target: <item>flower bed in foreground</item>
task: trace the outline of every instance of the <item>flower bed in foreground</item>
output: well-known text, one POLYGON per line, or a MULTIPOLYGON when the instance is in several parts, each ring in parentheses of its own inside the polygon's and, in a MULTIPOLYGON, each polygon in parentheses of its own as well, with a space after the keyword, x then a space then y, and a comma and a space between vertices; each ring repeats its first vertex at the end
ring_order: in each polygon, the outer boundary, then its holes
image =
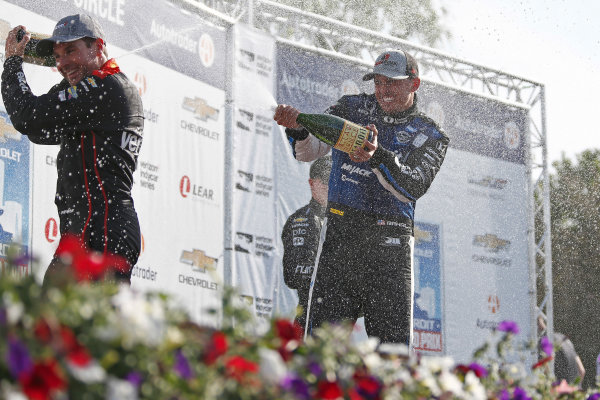
POLYGON ((509 321, 502 322, 490 344, 477 351, 471 364, 455 365, 450 358, 408 356, 405 347, 380 347, 372 340, 355 345, 349 342, 347 327, 329 326, 319 331, 318 335, 301 343, 291 323, 285 319, 273 320, 267 334, 258 336, 251 333, 252 320, 244 308, 235 306, 237 296, 231 291, 224 292, 222 326, 219 330, 200 326, 190 321, 186 313, 172 306, 167 296, 155 293, 141 293, 116 284, 86 282, 88 275, 81 273, 74 279, 64 279, 59 287, 41 288, 33 277, 16 278, 6 274, 0 278, 0 397, 8 399, 267 399, 530 399, 600 399, 598 391, 585 393, 565 385, 556 385, 548 375, 548 364, 552 359, 552 346, 543 338, 545 355, 533 367, 518 360, 531 358, 531 351, 512 342, 518 327, 509 321))

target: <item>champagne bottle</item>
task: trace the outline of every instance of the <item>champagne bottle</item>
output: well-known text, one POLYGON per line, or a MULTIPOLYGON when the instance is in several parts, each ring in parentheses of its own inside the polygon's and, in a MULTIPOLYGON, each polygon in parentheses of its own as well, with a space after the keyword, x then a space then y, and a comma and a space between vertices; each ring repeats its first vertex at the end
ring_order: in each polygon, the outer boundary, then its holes
POLYGON ((325 114, 314 114, 300 113, 295 121, 303 126, 312 134, 320 140, 333 147, 346 153, 351 154, 357 149, 364 146, 365 140, 372 140, 372 132, 364 127, 336 116, 325 114))
MULTIPOLYGON (((41 56, 37 55, 36 51, 36 47, 39 41, 50 37, 50 35, 47 35, 33 32, 29 32, 31 37, 29 41, 26 45, 24 54, 23 61, 32 64, 40 65, 50 67, 56 66, 56 62, 53 56, 41 56)), ((17 41, 21 41, 25 35, 26 32, 22 29, 17 32, 17 41)))

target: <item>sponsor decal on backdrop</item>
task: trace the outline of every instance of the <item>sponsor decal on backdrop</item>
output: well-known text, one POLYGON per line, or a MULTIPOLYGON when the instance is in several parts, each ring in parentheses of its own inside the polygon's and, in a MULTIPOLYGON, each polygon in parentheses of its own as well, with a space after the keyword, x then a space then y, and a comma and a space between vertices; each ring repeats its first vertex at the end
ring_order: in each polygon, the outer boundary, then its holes
POLYGON ((214 195, 215 191, 211 188, 206 187, 192 182, 188 175, 184 175, 180 180, 179 188, 180 194, 183 198, 189 198, 200 201, 205 201, 210 203, 214 203, 216 201, 214 195))
POLYGON ((139 164, 140 168, 140 184, 143 188, 154 191, 158 182, 159 176, 159 169, 158 165, 155 165, 145 161, 141 161, 139 164))
POLYGON ((146 94, 147 90, 147 80, 146 76, 142 71, 138 70, 134 75, 133 80, 134 85, 137 87, 139 95, 142 97, 146 94))
POLYGON ((240 299, 244 304, 248 306, 255 311, 256 316, 266 319, 270 319, 272 315, 273 305, 273 300, 269 298, 256 297, 251 295, 240 294, 240 299))
POLYGON ((497 253, 501 251, 507 251, 510 247, 511 241, 503 239, 493 234, 487 233, 483 235, 475 235, 473 239, 473 245, 480 247, 483 247, 486 251, 490 252, 497 253))
POLYGON ((511 121, 505 124, 504 129, 503 141, 507 148, 512 149, 517 149, 520 145, 521 133, 516 123, 511 121))
POLYGON ((201 61, 204 66, 208 68, 213 65, 215 58, 215 46, 212 38, 209 34, 205 33, 201 35, 198 44, 198 52, 201 61))
POLYGON ((489 311, 493 314, 495 314, 499 312, 500 306, 500 301, 498 296, 496 295, 489 295, 487 300, 488 302, 488 307, 489 311))
POLYGON ((271 117, 266 117, 262 115, 258 114, 254 114, 253 112, 243 109, 238 109, 236 124, 236 127, 244 131, 250 132, 254 131, 255 134, 266 137, 269 137, 271 133, 272 123, 271 117))
POLYGON ((216 258, 208 257, 203 250, 194 249, 191 251, 183 250, 180 258, 180 262, 187 264, 192 266, 193 271, 205 273, 207 269, 214 271, 217 269, 217 264, 218 260, 216 258))
POLYGON ((509 180, 505 178, 496 177, 488 175, 480 177, 472 177, 468 178, 468 183, 474 185, 490 189, 499 190, 504 190, 508 184, 509 180))
POLYGON ((46 165, 54 167, 56 167, 56 157, 55 157, 51 155, 47 155, 45 158, 46 165))
POLYGON ((126 0, 73 0, 73 4, 87 13, 106 20, 121 26, 124 26, 125 11, 124 9, 126 0))
MULTIPOLYGON (((180 263, 190 266, 192 272, 197 273, 197 272, 204 273, 208 270, 213 271, 217 269, 217 259, 206 256, 204 251, 196 249, 192 249, 192 251, 186 250, 182 250, 180 258, 180 263)), ((184 274, 178 274, 178 282, 187 286, 192 286, 200 288, 198 289, 214 290, 214 291, 218 290, 218 283, 210 281, 201 277, 184 274)))
POLYGON ((237 66, 241 69, 248 71, 253 72, 257 75, 269 78, 271 75, 273 68, 273 63, 272 59, 265 56, 266 55, 259 54, 247 49, 240 48, 238 53, 237 66))
POLYGON ((234 250, 242 253, 253 254, 260 257, 271 257, 272 253, 275 248, 273 239, 267 237, 238 231, 236 232, 234 250))
POLYGON ((48 243, 54 243, 59 237, 59 232, 58 225, 57 221, 53 218, 49 218, 46 222, 44 230, 45 237, 48 243))
POLYGON ((256 175, 250 172, 242 170, 238 170, 236 178, 236 189, 241 191, 250 193, 252 192, 259 196, 269 197, 272 192, 273 188, 273 178, 261 175, 256 175))
POLYGON ((192 97, 184 97, 182 108, 193 113, 194 117, 195 118, 205 122, 209 119, 217 121, 219 114, 219 110, 213 107, 211 107, 205 99, 198 97, 190 98, 192 97))
POLYGON ((299 91, 309 96, 319 96, 329 98, 335 101, 341 96, 341 92, 340 88, 326 81, 317 81, 303 75, 291 73, 285 69, 282 73, 280 85, 288 91, 299 91))
POLYGON ((512 260, 509 258, 504 258, 499 255, 509 252, 511 243, 509 240, 503 239, 493 234, 486 233, 482 235, 474 235, 472 244, 477 247, 481 248, 489 253, 495 254, 492 256, 477 254, 472 254, 472 260, 477 263, 508 267, 512 266, 512 260))
MULTIPOLYGON (((487 308, 492 317, 497 317, 500 309, 500 298, 495 294, 489 294, 485 299, 487 304, 487 308)), ((500 322, 492 320, 484 319, 480 319, 479 316, 476 320, 476 328, 484 330, 495 330, 500 322)))
POLYGON ((442 336, 441 301, 441 287, 440 244, 439 225, 416 222, 414 228, 415 243, 414 248, 414 270, 415 298, 413 310, 413 346, 417 351, 439 352, 443 350, 442 336))
MULTIPOLYGON (((206 122, 210 120, 218 121, 219 115, 219 109, 212 107, 205 99, 198 97, 184 97, 182 105, 183 109, 192 113, 195 120, 202 122, 206 122)), ((181 119, 180 123, 180 127, 185 130, 202 136, 212 140, 218 141, 220 136, 219 132, 213 131, 199 124, 195 121, 189 121, 181 119)))
POLYGON ((132 277, 136 277, 140 279, 152 281, 157 281, 158 271, 149 267, 146 267, 137 265, 133 267, 132 272, 132 277))

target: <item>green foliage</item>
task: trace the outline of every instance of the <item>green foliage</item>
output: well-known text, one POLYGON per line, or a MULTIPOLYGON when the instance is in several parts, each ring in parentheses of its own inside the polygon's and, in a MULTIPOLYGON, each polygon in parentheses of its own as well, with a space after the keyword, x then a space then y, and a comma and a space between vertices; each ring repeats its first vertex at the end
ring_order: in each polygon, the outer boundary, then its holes
POLYGON ((306 11, 318 14, 349 23, 375 31, 384 31, 399 38, 414 41, 425 45, 432 46, 439 44, 442 39, 451 37, 449 31, 442 25, 441 21, 446 12, 443 7, 438 10, 433 5, 431 0, 381 0, 377 1, 351 0, 340 1, 336 0, 282 0, 281 3, 306 11))
POLYGON ((600 298, 600 150, 587 150, 576 156, 575 162, 565 157, 553 163, 556 173, 551 176, 551 218, 554 312, 554 329, 568 336, 572 341, 585 366, 587 372, 584 381, 585 387, 594 385, 595 361, 600 349, 600 315, 597 311, 600 298))

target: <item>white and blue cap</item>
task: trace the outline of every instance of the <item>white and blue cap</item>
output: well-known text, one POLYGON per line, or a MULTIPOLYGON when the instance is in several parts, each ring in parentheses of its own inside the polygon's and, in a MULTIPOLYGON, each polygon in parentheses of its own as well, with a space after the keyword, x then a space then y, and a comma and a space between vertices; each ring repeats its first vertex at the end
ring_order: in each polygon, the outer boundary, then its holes
POLYGON ((373 72, 367 74, 363 76, 363 80, 366 81, 373 79, 377 75, 382 75, 392 79, 398 79, 415 78, 419 76, 418 66, 416 60, 409 54, 400 50, 393 51, 388 51, 379 55, 375 61, 373 72))
POLYGON ((53 52, 53 47, 55 43, 70 42, 87 37, 95 39, 103 39, 105 36, 103 29, 97 21, 89 15, 83 14, 77 14, 65 17, 58 21, 50 38, 44 39, 39 41, 36 47, 36 53, 40 56, 51 56, 53 52))

